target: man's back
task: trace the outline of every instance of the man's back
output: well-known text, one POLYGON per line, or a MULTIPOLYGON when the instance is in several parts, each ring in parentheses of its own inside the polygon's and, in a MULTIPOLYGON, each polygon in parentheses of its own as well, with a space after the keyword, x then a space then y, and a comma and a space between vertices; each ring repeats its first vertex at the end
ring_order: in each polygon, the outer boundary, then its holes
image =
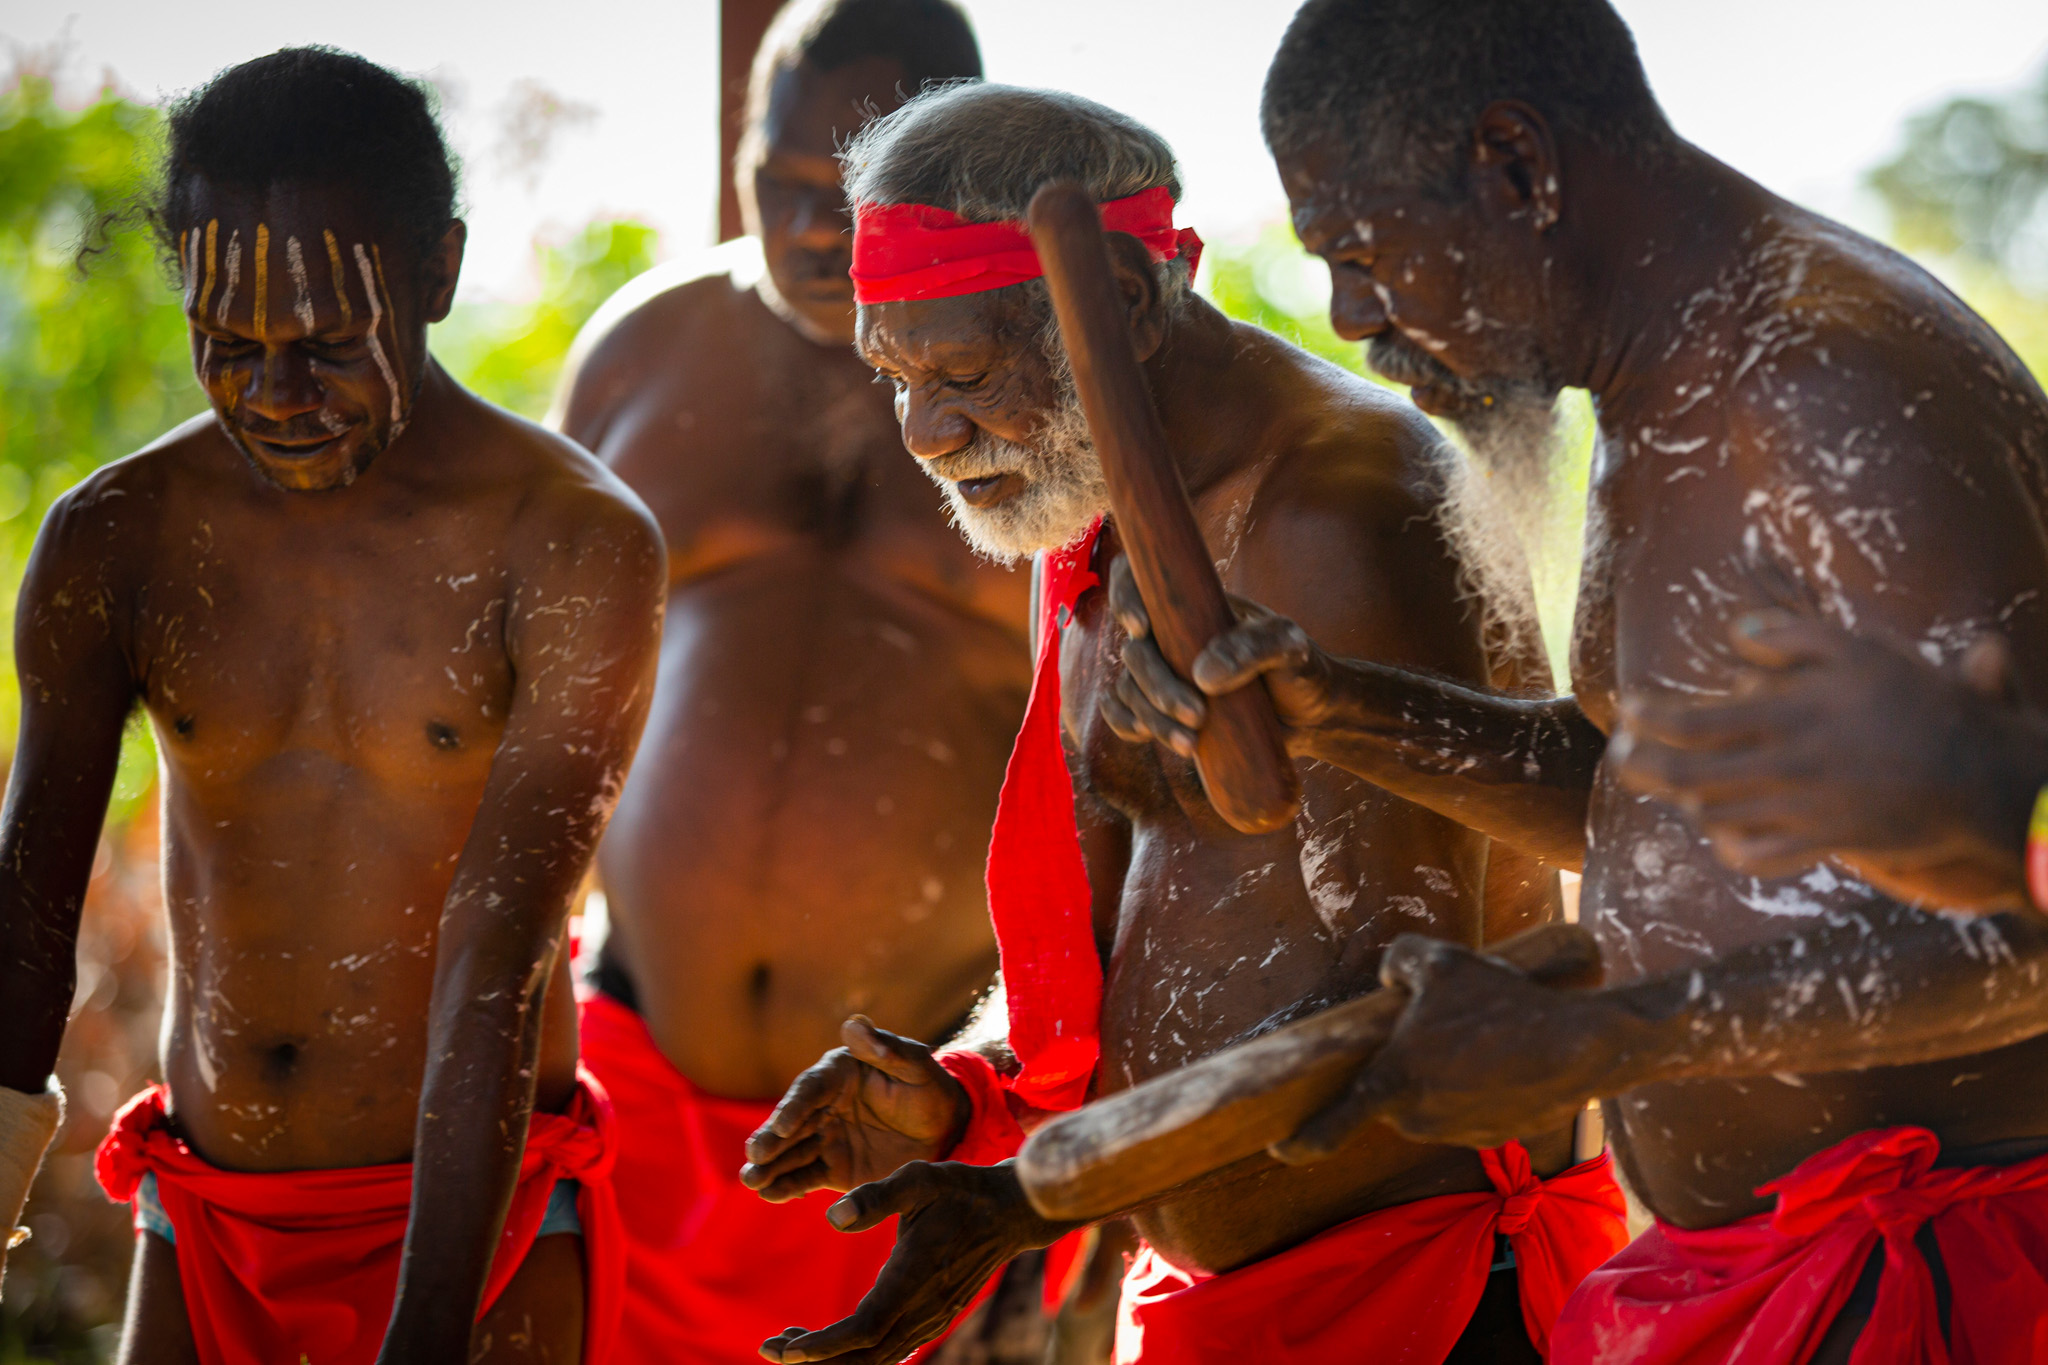
POLYGON ((588 444, 653 507, 670 542, 670 620, 647 742, 599 860, 616 936, 609 948, 663 1052, 691 1079, 717 1095, 770 1096, 835 1040, 841 1020, 857 1011, 915 1035, 944 1034, 964 1013, 995 967, 980 877, 996 792, 1028 684, 1025 576, 978 562, 946 524, 937 493, 902 453, 886 392, 851 352, 809 342, 771 311, 752 288, 759 258, 747 241, 722 249, 724 271, 631 287, 635 304, 602 331, 573 381, 563 429, 588 444))

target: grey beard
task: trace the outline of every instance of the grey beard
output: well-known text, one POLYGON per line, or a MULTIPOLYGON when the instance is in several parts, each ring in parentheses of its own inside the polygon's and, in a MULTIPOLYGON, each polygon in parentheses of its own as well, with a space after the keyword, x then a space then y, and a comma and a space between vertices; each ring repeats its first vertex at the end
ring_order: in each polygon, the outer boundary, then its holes
POLYGON ((1013 564, 1041 550, 1055 550, 1075 542, 1109 506, 1109 495, 1097 453, 1063 350, 1051 352, 1059 388, 1058 399, 1027 442, 1009 441, 979 429, 965 448, 922 464, 944 492, 951 520, 976 552, 998 563, 1013 564), (1024 481, 1024 489, 993 508, 974 508, 962 498, 954 481, 1009 472, 1024 481))
POLYGON ((1480 602, 1489 658, 1541 658, 1544 651, 1532 577, 1549 569, 1553 547, 1560 543, 1565 509, 1558 482, 1563 445, 1555 397, 1532 392, 1495 393, 1493 402, 1451 422, 1465 450, 1465 458, 1449 456, 1442 516, 1445 533, 1461 563, 1462 588, 1480 602))

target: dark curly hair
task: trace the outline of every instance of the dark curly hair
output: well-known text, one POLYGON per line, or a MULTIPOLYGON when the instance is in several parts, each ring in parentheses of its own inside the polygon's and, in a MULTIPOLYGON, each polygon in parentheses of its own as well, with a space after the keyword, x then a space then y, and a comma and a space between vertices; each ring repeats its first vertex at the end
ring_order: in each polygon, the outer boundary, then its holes
POLYGON ((227 69, 171 105, 166 122, 166 145, 146 215, 166 251, 174 255, 183 234, 197 222, 193 207, 195 181, 258 189, 283 181, 346 182, 370 193, 383 220, 422 253, 438 242, 457 213, 458 168, 438 122, 435 92, 424 82, 403 78, 359 56, 327 47, 287 48, 227 69))

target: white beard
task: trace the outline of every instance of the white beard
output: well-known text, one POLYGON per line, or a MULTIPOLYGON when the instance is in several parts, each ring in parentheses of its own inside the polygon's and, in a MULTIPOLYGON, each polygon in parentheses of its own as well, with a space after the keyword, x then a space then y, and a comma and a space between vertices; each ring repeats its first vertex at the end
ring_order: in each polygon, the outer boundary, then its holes
POLYGON ((1566 510, 1559 486, 1562 453, 1559 421, 1554 401, 1527 395, 1500 399, 1485 416, 1452 423, 1467 451, 1463 458, 1448 452, 1441 524, 1462 565, 1463 588, 1479 601, 1489 658, 1543 657, 1542 635, 1533 588, 1533 574, 1545 571, 1566 510))
POLYGON ((1042 550, 1055 550, 1075 542, 1109 506, 1107 486, 1087 422, 1062 353, 1053 357, 1061 392, 1028 442, 1009 441, 978 429, 970 446, 921 464, 945 493, 951 520, 975 551, 997 563, 1012 564, 1042 550), (1023 481, 1023 489, 992 508, 971 507, 957 490, 957 480, 1008 473, 1023 481))

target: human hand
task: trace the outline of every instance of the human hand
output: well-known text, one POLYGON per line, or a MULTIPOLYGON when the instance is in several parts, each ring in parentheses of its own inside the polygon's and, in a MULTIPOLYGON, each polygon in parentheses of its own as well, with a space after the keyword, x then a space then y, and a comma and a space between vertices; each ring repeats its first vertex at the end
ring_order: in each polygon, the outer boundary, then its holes
MULTIPOLYGON (((1412 1140, 1484 1147, 1567 1126, 1588 1099, 1630 1088, 1636 1066, 1662 1054, 1658 1030, 1609 991, 1542 985, 1504 961, 1436 939, 1410 934, 1397 938, 1382 957, 1383 986, 1411 997, 1385 1045, 1361 1068, 1343 1094, 1270 1151, 1289 1164, 1306 1164, 1333 1156, 1371 1122, 1381 1120, 1412 1140)), ((1553 924, 1535 932, 1553 935, 1579 930, 1553 924)))
POLYGON ((945 1332, 990 1277, 1019 1252, 1049 1245, 1077 1225, 1044 1220, 1031 1207, 1009 1162, 993 1166, 914 1162, 886 1179, 857 1188, 829 1208, 827 1216, 840 1232, 863 1232, 896 1215, 899 1219, 895 1247, 873 1286, 850 1317, 813 1332, 794 1326, 761 1344, 760 1355, 780 1365, 829 1360, 848 1365, 889 1365, 945 1332))
POLYGON ((1746 615, 1730 631, 1744 665, 1734 698, 1723 701, 1641 694, 1623 700, 1621 729, 1608 753, 1617 778, 1628 789, 1679 805, 1702 827, 1724 863, 1741 873, 1768 878, 1792 875, 1832 857, 1892 896, 1962 909, 2002 909, 2024 904, 2024 842, 2033 798, 2048 774, 2048 747, 2041 727, 2010 700, 2010 653, 2000 636, 1984 636, 1949 670, 1815 619, 1770 610, 1746 615))
POLYGON ((1330 672, 1326 656, 1297 624, 1256 603, 1233 596, 1229 598, 1239 624, 1208 642, 1193 664, 1193 683, 1177 675, 1151 638, 1149 616, 1126 556, 1118 555, 1109 568, 1109 604, 1127 637, 1123 650, 1124 668, 1114 689, 1101 700, 1102 714, 1114 733, 1132 743, 1155 741, 1186 758, 1194 755, 1196 734, 1207 721, 1207 697, 1225 695, 1264 677, 1280 721, 1295 749, 1295 732, 1311 730, 1330 713, 1330 672))
POLYGON ((740 1181, 774 1203, 795 1199, 822 1188, 849 1190, 889 1176, 908 1162, 939 1160, 955 1147, 972 1111, 965 1089, 938 1064, 928 1046, 879 1029, 865 1016, 855 1015, 841 1026, 842 1047, 833 1049, 795 1080, 767 1122, 748 1139, 740 1181))

